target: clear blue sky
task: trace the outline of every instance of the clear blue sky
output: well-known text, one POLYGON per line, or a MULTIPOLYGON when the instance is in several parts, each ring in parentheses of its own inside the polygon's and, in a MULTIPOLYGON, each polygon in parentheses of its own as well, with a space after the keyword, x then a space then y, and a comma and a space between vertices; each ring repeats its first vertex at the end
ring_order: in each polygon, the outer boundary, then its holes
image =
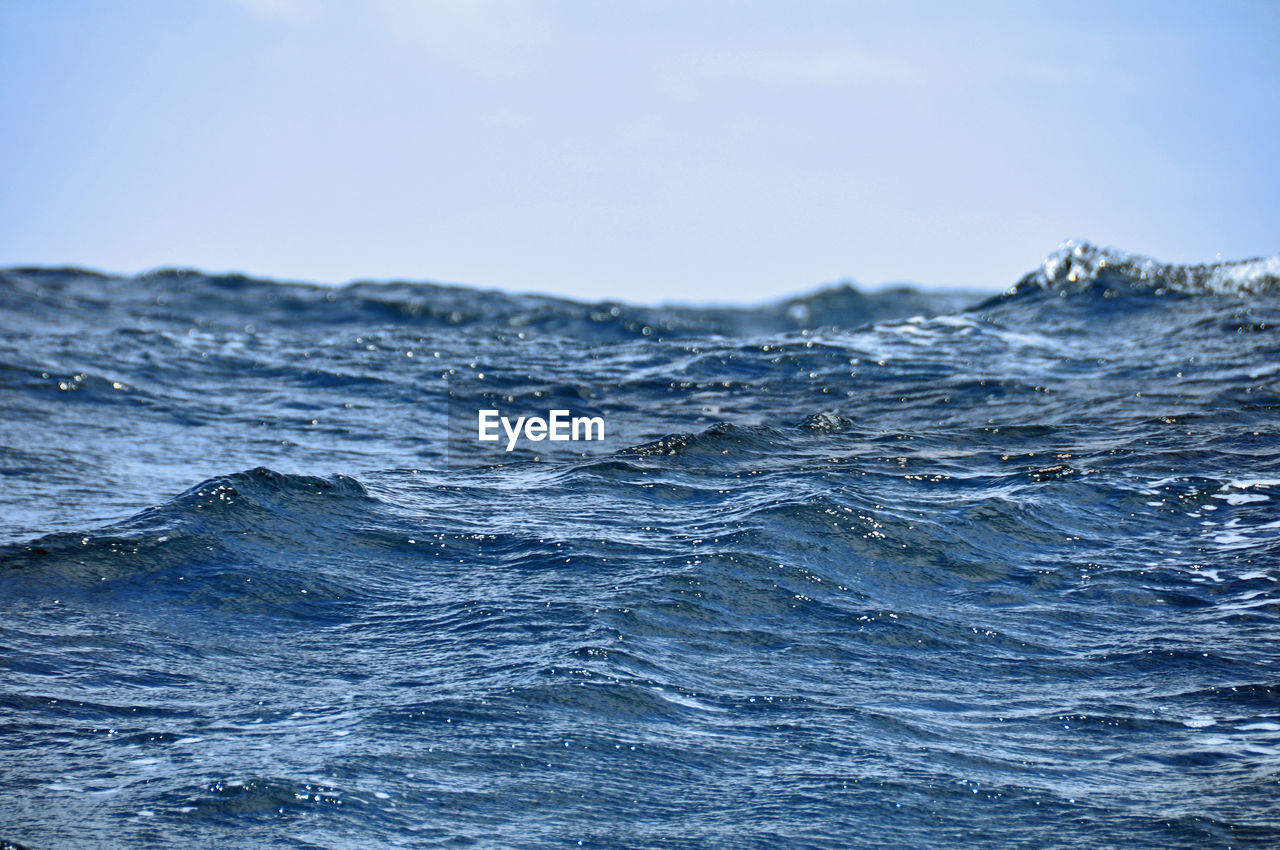
POLYGON ((848 277, 868 286, 905 279, 931 286, 997 288, 1009 285, 1067 237, 1084 238, 1177 262, 1280 252, 1280 3, 668 2, 210 0, 203 2, 0 0, 0 263, 74 264, 129 273, 165 264, 303 280, 418 279, 631 301, 761 301, 848 277))

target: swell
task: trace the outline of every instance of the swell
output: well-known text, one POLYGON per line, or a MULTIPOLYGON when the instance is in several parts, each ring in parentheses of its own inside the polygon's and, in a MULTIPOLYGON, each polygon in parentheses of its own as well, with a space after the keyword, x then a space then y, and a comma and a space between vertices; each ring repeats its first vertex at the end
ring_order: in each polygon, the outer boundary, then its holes
POLYGON ((177 272, 128 279, 28 269, 5 290, 0 387, 23 422, 0 423, 0 467, 10 519, 29 503, 51 506, 29 529, 92 528, 0 547, 4 664, 0 725, 27 803, 1 802, 12 837, 40 846, 83 846, 90 831, 133 844, 267 844, 285 828, 318 846, 470 841, 509 844, 730 844, 748 833, 769 844, 910 843, 1121 844, 1275 844, 1277 556, 1276 323, 1265 291, 1223 295, 1130 287, 1123 277, 1087 283, 1083 258, 1061 290, 1031 285, 983 313, 864 322, 876 306, 839 289, 756 308, 628 308, 404 284, 327 289, 177 272), (573 407, 585 385, 623 406, 640 435, 600 458, 453 469, 426 445, 442 415, 425 391, 446 372, 467 375, 500 398, 573 407), (202 477, 208 480, 122 521, 100 521, 106 499, 140 493, 117 517, 202 477), (278 470, 352 470, 358 477, 290 474, 278 470), (523 332, 561 338, 507 344, 523 332))
POLYGON ((885 319, 951 312, 974 300, 974 294, 924 292, 906 286, 866 293, 845 282, 812 293, 756 306, 637 306, 614 301, 588 302, 531 294, 522 295, 421 282, 359 282, 334 287, 256 279, 242 275, 211 275, 188 269, 160 270, 129 278, 74 269, 13 268, 0 270, 0 305, 11 315, 26 315, 52 324, 68 310, 94 310, 126 319, 181 325, 245 327, 245 304, 252 304, 249 326, 287 325, 301 321, 317 325, 404 326, 426 329, 483 330, 516 339, 532 334, 553 334, 585 339, 656 339, 712 335, 733 336, 776 333, 819 327, 856 327, 885 319))
POLYGON ((69 311, 91 310, 113 315, 119 323, 154 322, 183 326, 245 328, 247 304, 252 304, 248 326, 288 326, 301 321, 316 325, 403 326, 421 329, 479 330, 514 341, 529 336, 555 335, 583 339, 676 339, 703 336, 745 337, 825 328, 852 329, 887 320, 951 314, 970 309, 986 310, 1008 301, 1051 295, 1112 299, 1121 296, 1258 296, 1280 292, 1280 255, 1210 264, 1173 264, 1085 242, 1068 241, 1005 293, 983 301, 979 293, 924 291, 903 286, 867 293, 845 282, 806 294, 754 306, 637 306, 614 301, 588 302, 538 295, 522 295, 421 282, 356 282, 342 286, 284 283, 238 275, 213 275, 186 269, 163 269, 128 278, 71 268, 0 268, 0 315, 27 320, 13 324, 14 330, 28 330, 30 321, 52 326, 69 311))

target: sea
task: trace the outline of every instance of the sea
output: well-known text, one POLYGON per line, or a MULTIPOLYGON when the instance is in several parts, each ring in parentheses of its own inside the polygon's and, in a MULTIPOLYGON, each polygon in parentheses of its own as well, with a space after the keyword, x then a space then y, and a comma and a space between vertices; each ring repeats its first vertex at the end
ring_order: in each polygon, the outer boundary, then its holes
POLYGON ((126 278, 67 267, 0 270, 0 848, 469 848, 1272 848, 1280 846, 1280 257, 1185 267, 1072 241, 1019 281, 992 280, 990 294, 841 285, 761 306, 694 307, 593 303, 411 282, 319 286, 171 269, 126 278), (475 418, 482 409, 529 417, 564 410, 601 419, 604 440, 480 442, 475 418))

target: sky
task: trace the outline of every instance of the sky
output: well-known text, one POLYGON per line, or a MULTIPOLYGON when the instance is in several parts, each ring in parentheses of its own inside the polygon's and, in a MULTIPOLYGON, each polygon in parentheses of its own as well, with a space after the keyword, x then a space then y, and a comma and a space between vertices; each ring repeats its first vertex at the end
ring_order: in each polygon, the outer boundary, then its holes
POLYGON ((995 290, 1009 286, 1067 238, 1085 239, 1173 262, 1200 262, 1280 253, 1280 2, 1043 3, 588 0, 211 0, 175 3, 170 0, 0 0, 0 265, 74 265, 121 273, 176 266, 334 284, 356 279, 423 280, 633 302, 755 302, 842 280, 995 290))

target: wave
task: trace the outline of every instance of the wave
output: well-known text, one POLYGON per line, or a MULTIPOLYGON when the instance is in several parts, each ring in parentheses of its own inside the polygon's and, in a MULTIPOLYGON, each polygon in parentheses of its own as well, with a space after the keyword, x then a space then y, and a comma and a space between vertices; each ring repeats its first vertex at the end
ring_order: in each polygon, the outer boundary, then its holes
POLYGON ((587 302, 535 294, 516 294, 423 282, 358 282, 334 287, 256 279, 241 275, 212 275, 185 269, 159 270, 128 278, 75 269, 26 267, 0 270, 0 312, 48 322, 60 322, 69 310, 89 310, 123 318, 188 326, 244 328, 248 314, 250 327, 295 326, 299 321, 321 325, 349 324, 483 330, 520 338, 534 333, 583 338, 667 338, 697 335, 747 335, 786 332, 814 328, 852 328, 887 319, 953 312, 979 297, 964 292, 927 292, 904 285, 868 293, 846 282, 806 294, 755 306, 632 305, 610 300, 587 302))
POLYGON ((1191 265, 1163 263, 1149 257, 1100 246, 1084 241, 1069 240, 1048 256, 1039 268, 1027 274, 1013 287, 1004 293, 1005 297, 1047 292, 1057 295, 1091 292, 1161 295, 1247 295, 1280 292, 1280 256, 1191 265))
POLYGON ((306 576, 313 587, 327 588, 321 559, 297 563, 279 557, 279 553, 356 538, 373 500, 359 481, 341 474, 325 478, 281 473, 260 467, 204 481, 162 504, 150 507, 124 520, 86 532, 49 534, 27 542, 0 546, 0 563, 10 581, 36 581, 64 589, 79 586, 99 592, 117 586, 135 590, 140 582, 159 593, 204 585, 269 579, 252 588, 239 588, 236 593, 251 590, 260 597, 291 576, 306 576))
POLYGON ((101 311, 113 317, 189 326, 243 328, 263 327, 295 326, 299 321, 319 325, 399 326, 483 331, 512 339, 549 334, 582 339, 675 338, 710 335, 747 336, 819 329, 852 329, 887 320, 946 315, 1037 294, 1164 295, 1250 295, 1280 292, 1280 256, 1192 265, 1172 264, 1083 241, 1067 241, 1013 286, 993 299, 976 292, 923 290, 904 285, 867 293, 847 282, 763 304, 740 306, 633 305, 611 300, 590 302, 533 294, 515 294, 428 282, 355 282, 338 287, 258 279, 239 274, 215 275, 189 269, 162 269, 127 278, 74 268, 20 267, 0 270, 0 317, 7 314, 23 324, 63 321, 68 309, 101 311))

